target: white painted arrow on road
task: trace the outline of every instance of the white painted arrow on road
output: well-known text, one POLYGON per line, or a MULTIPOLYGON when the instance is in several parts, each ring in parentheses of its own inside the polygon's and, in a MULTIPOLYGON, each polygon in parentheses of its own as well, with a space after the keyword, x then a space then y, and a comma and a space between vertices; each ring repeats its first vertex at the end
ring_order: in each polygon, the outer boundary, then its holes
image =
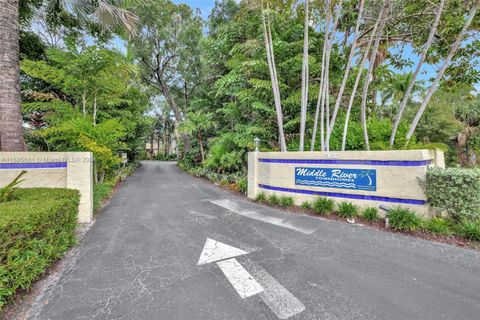
POLYGON ((304 305, 285 288, 262 268, 255 265, 252 268, 261 281, 255 280, 251 274, 233 257, 248 254, 246 251, 209 238, 208 237, 198 261, 198 265, 216 262, 228 280, 240 296, 243 299, 254 295, 259 294, 262 299, 279 319, 286 319, 301 312, 305 309, 304 305))

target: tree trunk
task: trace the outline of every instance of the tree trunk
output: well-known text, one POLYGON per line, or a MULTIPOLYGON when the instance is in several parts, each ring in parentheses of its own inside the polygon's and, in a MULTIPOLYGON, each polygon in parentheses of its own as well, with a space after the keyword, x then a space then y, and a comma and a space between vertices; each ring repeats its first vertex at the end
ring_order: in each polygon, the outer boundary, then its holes
POLYGON ((22 116, 20 110, 20 105, 21 101, 20 94, 19 55, 19 0, 0 0, 0 80, 0 151, 25 151, 25 146, 23 134, 22 116))
POLYGON ((333 112, 332 117, 327 135, 327 138, 328 144, 335 125, 336 119, 339 109, 341 101, 346 85, 351 67, 352 62, 357 46, 356 42, 358 37, 359 31, 364 5, 364 0, 361 0, 359 6, 358 17, 356 23, 352 45, 349 55, 345 70, 340 89, 339 90, 333 112))
POLYGON ((323 115, 324 107, 323 109, 324 78, 325 72, 324 74, 325 64, 326 48, 329 26, 329 16, 327 13, 327 18, 326 25, 324 33, 324 44, 322 53, 321 74, 319 91, 317 100, 313 131, 312 134, 311 146, 310 151, 314 151, 316 140, 316 136, 317 132, 318 124, 320 109, 321 108, 321 149, 323 150, 324 146, 323 127, 324 113, 323 115))
POLYGON ((86 95, 86 91, 83 91, 82 96, 82 109, 83 115, 85 118, 86 114, 86 106, 87 102, 86 95))
POLYGON ((332 45, 335 39, 337 26, 340 16, 340 12, 342 8, 343 0, 339 0, 338 5, 337 11, 335 14, 332 30, 329 36, 328 47, 327 46, 326 66, 325 73, 326 71, 325 82, 325 111, 326 120, 325 118, 326 128, 326 133, 324 149, 329 152, 329 137, 328 133, 330 130, 330 106, 329 102, 330 95, 329 70, 330 60, 332 45))
POLYGON ((393 126, 390 141, 390 146, 394 145, 397 130, 408 101, 412 90, 416 82, 417 77, 419 73, 426 58, 427 54, 432 42, 437 29, 444 6, 445 0, 441 0, 437 10, 436 16, 433 25, 426 43, 421 54, 415 71, 405 93, 393 126))
MULTIPOLYGON (((357 91, 358 86, 362 76, 365 64, 367 60, 369 51, 376 33, 379 23, 379 19, 377 19, 370 36, 361 61, 358 66, 359 70, 354 84, 347 109, 346 117, 344 126, 342 142, 342 151, 345 151, 346 146, 346 142, 348 131, 349 122, 351 111, 353 104, 357 91)), ((382 14, 382 12, 379 13, 382 14)))
POLYGON ((476 0, 476 1, 471 9, 468 17, 460 33, 458 34, 454 43, 451 47, 447 57, 444 61, 442 66, 437 75, 435 79, 429 88, 415 117, 412 122, 409 130, 406 137, 407 143, 408 144, 425 110, 427 105, 431 98, 434 92, 438 89, 439 83, 452 59, 459 47, 463 38, 474 18, 478 8, 480 4, 480 0, 476 0))
POLYGON ((204 151, 202 136, 200 131, 198 131, 198 137, 200 149, 201 152, 202 162, 205 160, 204 151))
POLYGON ((93 107, 93 126, 96 126, 97 110, 97 97, 95 92, 93 107))
POLYGON ((361 116, 361 120, 363 131, 365 144, 365 148, 368 152, 370 149, 368 134, 366 114, 366 108, 368 92, 369 85, 371 81, 373 69, 377 51, 379 46, 386 20, 387 14, 387 10, 391 0, 385 0, 383 5, 381 11, 379 18, 380 20, 374 45, 371 54, 369 62, 369 67, 367 72, 363 89, 362 93, 361 116))
POLYGON ((309 75, 308 64, 308 43, 309 13, 308 4, 309 0, 305 0, 304 37, 303 57, 302 70, 302 81, 301 104, 300 131, 300 136, 299 151, 304 151, 304 141, 306 121, 306 116, 308 100, 308 79, 309 75))
POLYGON ((286 152, 286 145, 283 126, 283 114, 281 104, 281 100, 276 71, 275 60, 274 56, 272 40, 271 35, 270 20, 268 16, 268 29, 265 20, 265 16, 264 11, 262 6, 262 23, 266 49, 267 55, 267 61, 269 68, 271 78, 273 95, 274 95, 274 100, 277 118, 277 122, 279 134, 279 138, 280 146, 282 152, 286 152))

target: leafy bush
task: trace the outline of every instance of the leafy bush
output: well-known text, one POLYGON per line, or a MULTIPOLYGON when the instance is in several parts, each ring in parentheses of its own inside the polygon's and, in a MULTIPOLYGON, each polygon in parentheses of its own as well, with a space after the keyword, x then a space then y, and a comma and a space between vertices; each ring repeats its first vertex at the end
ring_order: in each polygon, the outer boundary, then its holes
POLYGON ((313 210, 318 214, 328 214, 333 211, 335 203, 333 199, 331 199, 324 197, 317 197, 314 201, 312 205, 313 210))
POLYGON ((358 214, 358 207, 353 204, 349 202, 342 202, 338 207, 338 215, 343 218, 351 218, 358 214))
POLYGON ((0 307, 8 301, 9 297, 19 289, 28 288, 34 280, 46 270, 51 263, 62 256, 71 245, 75 244, 75 230, 77 223, 79 196, 78 191, 63 189, 20 189, 15 192, 17 198, 12 201, 0 204, 0 259, 0 307))
POLYGON ((302 202, 301 206, 303 209, 310 210, 312 209, 312 204, 310 202, 306 201, 305 201, 303 202, 302 202))
POLYGON ((18 187, 18 185, 24 181, 20 178, 28 172, 24 170, 22 170, 19 175, 15 178, 8 184, 4 187, 0 189, 0 203, 4 202, 9 201, 11 200, 14 192, 18 187))
POLYGON ((237 180, 237 182, 238 190, 244 194, 246 194, 247 193, 248 183, 247 177, 242 177, 237 180))
POLYGON ((480 169, 447 168, 449 169, 434 168, 427 171, 426 188, 426 192, 429 203, 435 207, 445 211, 454 219, 458 221, 465 219, 480 219, 480 169))
POLYGON ((273 194, 268 197, 268 202, 272 205, 279 205, 280 203, 280 198, 275 194, 273 194))
POLYGON ((116 180, 110 180, 102 183, 98 183, 94 185, 93 194, 93 200, 94 212, 98 212, 96 211, 101 207, 103 200, 108 199, 111 194, 116 184, 116 180))
POLYGON ((380 218, 379 214, 378 213, 378 209, 373 207, 369 207, 371 208, 366 208, 362 213, 362 217, 366 220, 371 222, 375 222, 379 220, 380 218))
POLYGON ((431 219, 427 220, 424 224, 425 231, 426 230, 430 232, 446 235, 451 235, 453 232, 450 226, 450 224, 446 219, 439 217, 432 217, 431 219))
POLYGON ((457 233, 463 237, 469 240, 480 241, 480 222, 479 220, 475 221, 471 220, 463 220, 462 222, 457 225, 457 233))
POLYGON ((290 207, 294 206, 294 199, 292 197, 288 196, 285 196, 283 195, 279 197, 279 205, 282 207, 290 207))
POLYGON ((407 208, 403 207, 394 207, 388 214, 389 222, 390 226, 397 230, 410 231, 416 231, 422 224, 422 220, 416 216, 415 212, 407 208))
POLYGON ((263 192, 259 192, 261 193, 258 193, 255 199, 257 200, 255 201, 261 202, 265 202, 267 199, 266 194, 263 192))

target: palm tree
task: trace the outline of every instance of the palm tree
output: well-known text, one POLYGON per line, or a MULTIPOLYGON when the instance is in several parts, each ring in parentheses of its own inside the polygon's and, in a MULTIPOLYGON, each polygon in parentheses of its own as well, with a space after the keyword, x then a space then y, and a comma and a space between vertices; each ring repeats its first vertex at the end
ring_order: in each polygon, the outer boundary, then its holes
MULTIPOLYGON (((25 151, 25 146, 23 136, 22 116, 20 110, 20 94, 19 53, 19 0, 0 0, 0 41, 1 45, 0 50, 0 73, 2 76, 0 83, 0 94, 2 98, 0 101, 0 151, 25 151)), ((95 6, 88 2, 83 0, 79 1, 67 0, 60 1, 56 0, 50 2, 50 7, 54 7, 59 3, 67 8, 71 8, 81 20, 94 19, 101 25, 109 27, 119 25, 125 28, 127 32, 131 35, 135 34, 136 28, 137 16, 130 12, 115 5, 117 0, 108 1, 98 0, 95 6)))
POLYGON ((191 134, 196 133, 199 144, 202 159, 202 163, 205 159, 204 146, 204 135, 212 128, 216 127, 216 124, 213 119, 214 117, 213 113, 208 113, 201 111, 197 111, 188 114, 187 119, 181 124, 180 131, 184 133, 191 134))
POLYGON ((0 0, 0 38, 0 73, 1 77, 0 82, 0 151, 25 151, 23 136, 22 117, 20 112, 19 51, 19 0, 0 0))

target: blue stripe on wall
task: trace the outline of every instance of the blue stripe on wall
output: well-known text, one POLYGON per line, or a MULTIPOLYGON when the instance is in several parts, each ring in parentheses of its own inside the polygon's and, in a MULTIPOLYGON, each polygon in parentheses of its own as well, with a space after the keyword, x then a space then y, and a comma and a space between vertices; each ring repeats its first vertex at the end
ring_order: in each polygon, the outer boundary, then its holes
POLYGON ((425 166, 431 164, 432 160, 407 161, 393 160, 343 160, 321 159, 310 160, 308 159, 281 159, 259 158, 259 162, 269 163, 292 164, 332 164, 355 165, 362 165, 385 166, 425 166))
POLYGON ((0 163, 0 169, 39 169, 58 168, 67 168, 67 162, 46 162, 44 163, 0 163))
POLYGON ((258 184, 259 188, 267 190, 287 192, 294 193, 323 196, 343 198, 350 199, 365 200, 376 201, 405 204, 422 205, 426 204, 426 200, 406 199, 396 198, 376 196, 367 195, 351 194, 318 191, 299 189, 295 189, 279 187, 271 186, 262 184, 258 184))

